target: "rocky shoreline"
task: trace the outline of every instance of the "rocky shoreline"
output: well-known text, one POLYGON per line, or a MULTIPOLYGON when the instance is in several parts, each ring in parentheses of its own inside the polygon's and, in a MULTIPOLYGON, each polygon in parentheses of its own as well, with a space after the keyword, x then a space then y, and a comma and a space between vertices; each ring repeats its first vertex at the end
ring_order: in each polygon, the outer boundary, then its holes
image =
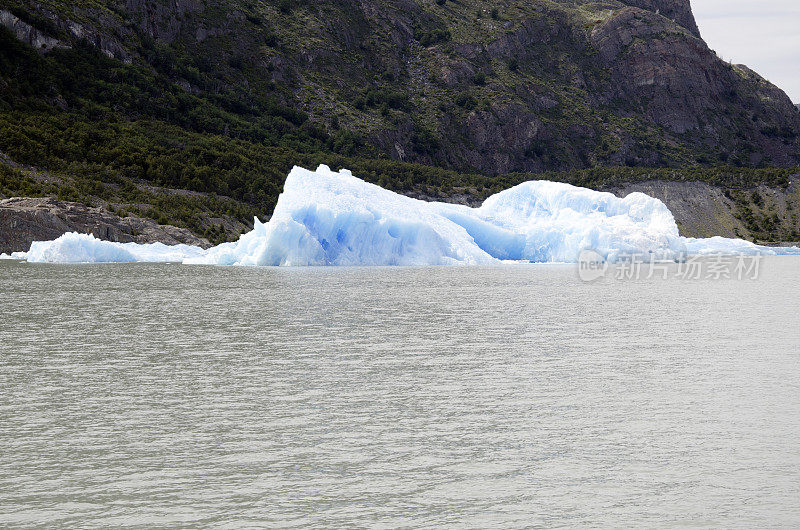
POLYGON ((168 225, 159 225, 155 221, 134 216, 120 217, 102 208, 48 198, 14 198, 0 200, 0 253, 8 253, 29 250, 31 242, 53 240, 67 232, 91 233, 96 237, 107 241, 145 243, 159 242, 172 245, 183 243, 207 248, 211 246, 208 240, 198 237, 188 230, 168 225))

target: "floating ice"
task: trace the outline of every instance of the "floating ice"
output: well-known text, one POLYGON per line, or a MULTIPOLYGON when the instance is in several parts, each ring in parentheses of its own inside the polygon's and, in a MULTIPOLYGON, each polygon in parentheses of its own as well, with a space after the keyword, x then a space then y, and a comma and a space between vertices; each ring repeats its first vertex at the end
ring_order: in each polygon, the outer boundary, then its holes
POLYGON ((637 192, 621 200, 610 193, 600 193, 560 183, 541 181, 528 182, 491 197, 479 208, 422 201, 399 195, 355 178, 349 171, 333 172, 324 165, 315 172, 295 167, 289 175, 271 220, 266 224, 256 223, 255 229, 238 241, 213 248, 206 255, 186 262, 249 265, 419 265, 486 264, 502 260, 548 262, 575 262, 581 249, 594 248, 613 261, 619 254, 658 252, 673 256, 686 251, 670 211, 659 201, 637 192))
POLYGON ((685 238, 687 254, 692 255, 708 255, 712 254, 733 255, 800 255, 800 248, 796 247, 769 247, 755 244, 748 241, 737 239, 730 239, 717 236, 705 239, 685 238))
POLYGON ((466 229, 442 214, 443 205, 428 203, 400 195, 357 179, 349 171, 333 172, 325 165, 314 172, 296 167, 290 172, 271 219, 267 224, 256 223, 253 231, 242 236, 238 242, 226 244, 210 249, 206 256, 191 261, 197 263, 252 265, 432 265, 493 263, 495 259, 476 244, 466 229))
POLYGON ((121 243, 105 241, 95 238, 92 234, 66 233, 55 240, 47 242, 33 242, 28 252, 18 252, 10 254, 12 259, 24 259, 30 262, 47 263, 95 263, 160 262, 180 262, 190 257, 202 255, 205 251, 198 247, 187 245, 167 245, 160 243, 141 244, 131 243, 121 243))
POLYGON ((488 198, 480 208, 440 203, 430 203, 406 197, 355 178, 348 170, 334 172, 324 165, 313 172, 296 166, 289 174, 270 222, 261 224, 256 218, 254 229, 236 241, 204 250, 186 245, 170 246, 159 244, 140 245, 104 242, 87 235, 71 233, 50 242, 34 242, 29 252, 11 256, 35 262, 94 262, 179 261, 190 264, 303 266, 308 265, 426 265, 489 264, 504 261, 575 262, 583 249, 592 249, 610 262, 629 255, 653 256, 662 259, 676 259, 687 254, 751 254, 800 253, 800 249, 761 247, 745 241, 721 238, 695 239, 681 237, 672 214, 662 202, 638 192, 623 198, 566 184, 544 181, 527 182, 488 198))

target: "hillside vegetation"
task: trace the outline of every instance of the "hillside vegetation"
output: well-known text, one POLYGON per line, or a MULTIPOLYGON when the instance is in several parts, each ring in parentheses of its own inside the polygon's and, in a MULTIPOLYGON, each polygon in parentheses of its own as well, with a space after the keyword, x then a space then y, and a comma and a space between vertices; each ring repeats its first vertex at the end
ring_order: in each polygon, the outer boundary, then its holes
MULTIPOLYGON (((746 68, 723 63, 700 41, 687 2, 534 2, 429 1, 298 2, 83 0, 78 2, 3 0, 0 5, 7 13, 0 34, 0 195, 54 196, 141 215, 188 228, 216 242, 234 237, 253 215, 269 216, 291 165, 347 167, 362 178, 403 193, 441 199, 464 195, 476 199, 531 178, 548 178, 598 188, 620 183, 653 179, 698 180, 742 191, 760 184, 788 187, 800 158, 800 114, 784 94, 746 68)), ((792 230, 788 219, 768 231, 758 224, 760 238, 785 238, 792 230)))

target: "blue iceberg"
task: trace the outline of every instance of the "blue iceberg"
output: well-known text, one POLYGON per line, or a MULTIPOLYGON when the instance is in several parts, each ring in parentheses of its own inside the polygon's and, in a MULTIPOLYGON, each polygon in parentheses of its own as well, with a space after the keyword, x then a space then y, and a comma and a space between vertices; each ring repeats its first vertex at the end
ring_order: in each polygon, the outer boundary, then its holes
POLYGON ((767 248, 746 241, 722 238, 698 239, 680 237, 673 215, 661 201, 637 192, 624 197, 549 181, 530 181, 489 197, 480 208, 449 204, 426 202, 403 196, 356 178, 347 169, 336 172, 323 165, 313 172, 296 166, 288 176, 270 222, 262 223, 256 218, 254 229, 235 242, 222 244, 207 250, 185 245, 176 246, 124 244, 101 241, 89 235, 70 233, 50 242, 35 242, 28 253, 15 253, 12 257, 33 262, 98 262, 167 261, 194 264, 272 266, 359 265, 475 265, 505 262, 577 262, 581 251, 590 248, 610 263, 634 255, 676 260, 692 254, 800 254, 797 248, 767 248))
POLYGON ((181 262, 191 257, 197 257, 206 253, 202 248, 185 244, 175 245, 167 245, 160 243, 139 244, 135 243, 120 243, 101 240, 90 234, 70 232, 64 234, 55 240, 44 242, 32 242, 29 252, 15 252, 9 256, 1 254, 0 258, 24 260, 36 263, 120 263, 143 262, 181 262))

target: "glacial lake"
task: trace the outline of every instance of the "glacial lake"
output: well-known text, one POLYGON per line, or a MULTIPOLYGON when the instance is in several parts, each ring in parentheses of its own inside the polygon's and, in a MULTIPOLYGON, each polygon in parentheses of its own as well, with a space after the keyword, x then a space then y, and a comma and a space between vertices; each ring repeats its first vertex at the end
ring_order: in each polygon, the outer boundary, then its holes
POLYGON ((591 284, 580 280, 574 265, 429 268, 230 268, 145 264, 66 266, 0 262, 0 526, 104 526, 457 527, 798 527, 800 513, 800 257, 775 257, 762 260, 757 278, 678 278, 674 269, 648 277, 616 278, 613 270, 591 284))

